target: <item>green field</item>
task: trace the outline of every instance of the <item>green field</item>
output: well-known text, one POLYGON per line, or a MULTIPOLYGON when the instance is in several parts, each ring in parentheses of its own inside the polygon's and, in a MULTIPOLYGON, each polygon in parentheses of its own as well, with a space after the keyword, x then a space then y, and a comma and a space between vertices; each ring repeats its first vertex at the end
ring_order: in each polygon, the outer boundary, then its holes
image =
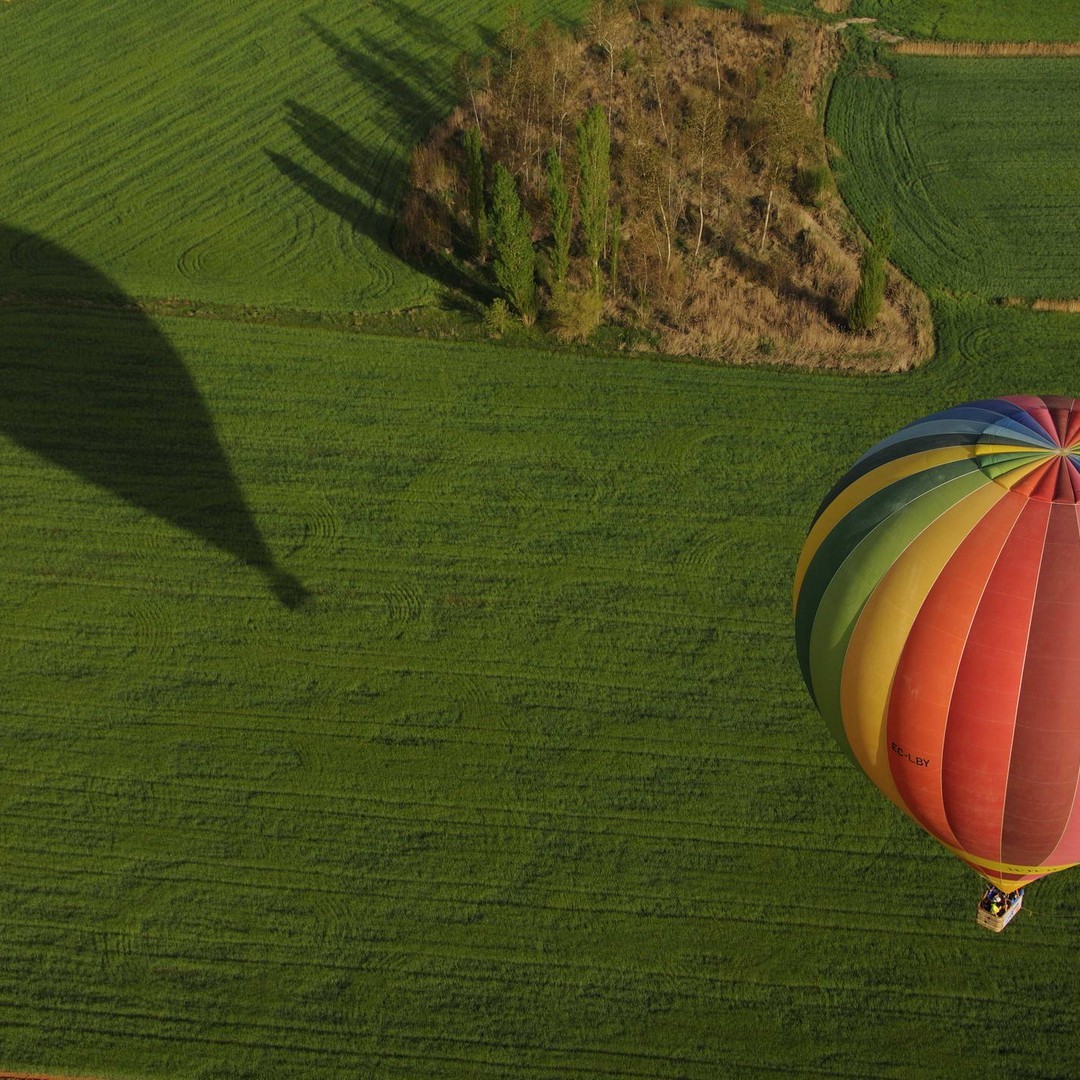
MULTIPOLYGON (((923 408, 1029 385, 1066 390, 1080 328, 1051 316, 1012 376, 964 361, 972 333, 1001 352, 1020 318, 1004 310, 995 325, 948 324, 956 361, 913 378, 859 379, 433 344, 174 319, 161 326, 205 402, 250 514, 278 562, 312 594, 297 611, 277 603, 260 574, 205 539, 205 524, 241 507, 196 503, 186 528, 18 445, 4 449, 6 527, 0 535, 6 659, 0 905, 4 928, 2 1065, 114 1076, 623 1075, 713 1077, 722 1069, 888 1075, 920 1063, 928 1075, 954 1075, 957 1062, 1023 1063, 1046 1072, 1080 1047, 1068 1020, 1080 1003, 1059 980, 1080 932, 1063 879, 1040 885, 1022 922, 1001 942, 973 926, 974 879, 881 802, 832 745, 805 698, 790 645, 788 590, 795 555, 820 491, 859 449, 923 408), (928 1026, 939 1024, 932 1053, 919 1048, 928 1026)), ((67 371, 71 336, 102 362, 149 332, 134 315, 52 313, 50 369, 67 371)), ((4 340, 5 365, 37 331, 26 313, 4 340)), ((183 451, 206 472, 206 445, 183 451)), ((185 494, 183 462, 168 483, 185 494)))
MULTIPOLYGON (((875 18, 883 29, 903 35, 941 40, 1008 41, 1080 41, 1080 9, 1070 0, 851 0, 846 12, 824 15, 815 0, 763 0, 766 11, 790 12, 832 20, 865 17, 875 18)), ((710 6, 745 9, 745 0, 711 0, 710 6)))
POLYGON ((984 297, 1080 297, 1080 216, 1074 211, 1080 196, 1080 147, 1076 139, 1076 116, 1080 114, 1080 61, 1063 59, 945 59, 901 55, 890 60, 896 79, 850 77, 837 80, 828 117, 828 133, 843 150, 836 166, 845 199, 861 220, 872 222, 885 210, 891 212, 896 233, 893 260, 921 284, 976 293, 984 297))
POLYGON ((1080 41, 1080 8, 1070 0, 853 0, 850 10, 851 16, 876 17, 884 28, 901 33, 936 39, 995 41, 1080 41))
MULTIPOLYGON (((975 145, 942 133, 928 88, 971 104, 976 68, 905 59, 895 79, 838 83, 829 124, 847 160, 842 192, 863 220, 887 201, 897 214, 898 260, 933 289, 939 356, 910 376, 856 377, 349 333, 91 307, 34 294, 178 296, 201 302, 378 311, 432 299, 438 287, 388 253, 389 218, 410 139, 446 107, 452 57, 499 25, 499 4, 318 2, 289 8, 275 0, 233 15, 195 0, 152 14, 131 0, 99 5, 19 0, 0 11, 0 32, 22 78, 0 84, 7 133, 0 145, 0 374, 0 470, 5 527, 0 530, 0 1068, 144 1080, 324 1080, 331 1077, 633 1077, 1069 1075, 1080 1052, 1074 970, 1080 935, 1068 873, 1031 888, 1021 918, 999 939, 974 926, 977 880, 884 802, 834 746, 803 688, 792 646, 789 586, 799 548, 818 500, 864 447, 920 414, 965 399, 1011 392, 1076 393, 1080 319, 988 305, 987 296, 1025 293, 1039 247, 1016 222, 1009 169, 965 202, 962 160, 975 145), (966 259, 916 243, 923 161, 941 161, 931 197, 1005 231, 999 259, 965 279, 966 259), (869 106, 895 109, 886 127, 851 117, 869 106), (374 84, 390 64, 402 81, 374 84), (239 65, 254 42, 266 57, 239 65)), ((1070 92, 1053 66, 1034 67, 1049 108, 1070 92)), ((1061 291, 1076 272, 1063 262, 1035 292, 1061 291)), ((1012 136, 989 113, 982 146, 1012 136)), ((529 12, 581 10, 536 2, 529 12)))
MULTIPOLYGON (((97 266, 133 295, 347 310, 393 310, 430 300, 436 287, 389 251, 393 219, 409 150, 452 105, 452 64, 459 51, 480 52, 504 20, 502 0, 472 0, 467 4, 381 0, 363 7, 341 0, 292 4, 279 0, 232 8, 201 0, 166 5, 122 0, 88 11, 82 0, 22 0, 0 7, 0 30, 9 76, 0 81, 3 219, 93 254, 97 266), (102 57, 124 57, 111 69, 102 57)), ((527 0, 522 12, 563 20, 584 10, 586 0, 527 0)), ((33 246, 16 257, 33 265, 33 246)))

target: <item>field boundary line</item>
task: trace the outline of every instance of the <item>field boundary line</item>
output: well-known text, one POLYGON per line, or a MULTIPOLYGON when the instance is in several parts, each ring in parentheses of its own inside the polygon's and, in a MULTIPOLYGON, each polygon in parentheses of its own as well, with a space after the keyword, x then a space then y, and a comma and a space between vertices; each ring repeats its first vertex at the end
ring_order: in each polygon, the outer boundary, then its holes
POLYGON ((102 1080, 102 1078, 83 1076, 79 1077, 68 1074, 51 1074, 34 1072, 30 1073, 22 1072, 0 1071, 0 1080, 102 1080))
POLYGON ((930 56, 957 58, 1080 58, 1080 41, 1062 42, 1036 42, 921 41, 909 39, 895 43, 894 52, 903 55, 930 56))

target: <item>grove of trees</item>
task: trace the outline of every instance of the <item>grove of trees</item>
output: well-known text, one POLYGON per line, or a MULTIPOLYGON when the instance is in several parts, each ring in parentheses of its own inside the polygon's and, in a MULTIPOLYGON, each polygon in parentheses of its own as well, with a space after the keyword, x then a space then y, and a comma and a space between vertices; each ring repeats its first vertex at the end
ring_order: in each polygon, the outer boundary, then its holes
POLYGON ((872 329, 885 292, 884 248, 868 243, 861 276, 873 296, 853 307, 862 245, 832 194, 826 148, 814 97, 839 47, 824 26, 792 17, 764 16, 757 4, 740 13, 704 10, 683 2, 596 0, 577 35, 544 23, 530 29, 512 8, 493 54, 476 61, 461 57, 456 68, 461 105, 413 154, 403 214, 405 251, 416 258, 453 260, 488 280, 501 302, 526 324, 536 320, 564 338, 585 339, 602 319, 633 330, 661 348, 711 355, 767 355, 771 344, 795 342, 824 352, 852 329, 872 329))

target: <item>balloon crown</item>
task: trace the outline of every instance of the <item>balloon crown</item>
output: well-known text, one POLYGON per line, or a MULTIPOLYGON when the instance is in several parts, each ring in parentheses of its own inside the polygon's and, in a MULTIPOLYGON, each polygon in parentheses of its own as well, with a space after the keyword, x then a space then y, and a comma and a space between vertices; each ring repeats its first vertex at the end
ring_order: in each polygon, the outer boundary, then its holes
POLYGON ((1020 494, 1043 501, 1075 503, 1080 502, 1080 399, 1056 397, 1016 396, 998 399, 994 404, 1000 407, 1001 416, 987 423, 974 449, 980 469, 998 483, 1020 494))

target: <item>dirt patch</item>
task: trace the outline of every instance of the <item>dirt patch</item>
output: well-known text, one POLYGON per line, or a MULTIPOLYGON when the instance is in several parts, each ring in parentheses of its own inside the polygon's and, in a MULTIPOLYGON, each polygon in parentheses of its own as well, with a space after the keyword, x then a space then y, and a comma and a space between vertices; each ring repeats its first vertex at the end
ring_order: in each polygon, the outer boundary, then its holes
POLYGON ((898 54, 962 58, 1017 58, 1040 57, 1080 57, 1080 42, 996 42, 920 41, 907 40, 896 43, 895 50, 898 54))

